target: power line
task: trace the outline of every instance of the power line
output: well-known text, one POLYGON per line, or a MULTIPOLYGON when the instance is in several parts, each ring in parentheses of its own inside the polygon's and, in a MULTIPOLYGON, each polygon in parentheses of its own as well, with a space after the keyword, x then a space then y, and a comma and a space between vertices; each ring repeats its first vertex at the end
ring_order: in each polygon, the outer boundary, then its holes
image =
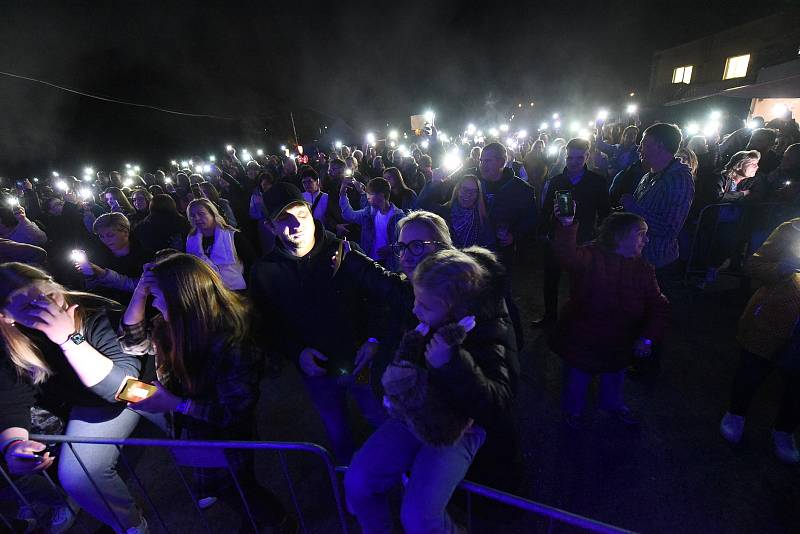
POLYGON ((0 71, 0 75, 11 77, 37 83, 58 89, 63 91, 98 100, 113 103, 135 107, 149 109, 157 111, 182 116, 200 118, 205 118, 223 120, 241 120, 236 118, 209 114, 197 114, 173 110, 161 107, 122 100, 89 93, 42 80, 7 72, 0 71))

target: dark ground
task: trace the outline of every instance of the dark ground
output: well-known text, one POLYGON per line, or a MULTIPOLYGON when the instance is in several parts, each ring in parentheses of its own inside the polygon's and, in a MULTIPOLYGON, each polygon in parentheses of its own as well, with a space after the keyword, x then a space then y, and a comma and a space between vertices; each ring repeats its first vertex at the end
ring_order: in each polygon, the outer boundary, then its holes
MULTIPOLYGON (((643 418, 640 428, 630 430, 592 410, 590 428, 577 432, 562 425, 560 407, 561 361, 547 350, 541 333, 527 328, 541 301, 540 273, 535 249, 521 256, 516 275, 516 291, 526 327, 526 346, 521 355, 523 378, 519 391, 518 408, 524 451, 524 485, 519 493, 526 498, 638 532, 740 532, 777 533, 800 531, 800 470, 780 464, 772 455, 770 430, 781 385, 773 376, 755 399, 742 445, 730 447, 718 433, 719 421, 726 408, 729 388, 739 352, 734 339, 737 321, 745 302, 734 279, 726 279, 696 295, 679 285, 670 286, 673 308, 664 348, 662 370, 655 380, 626 381, 627 402, 643 418)), ((307 397, 295 369, 287 366, 280 378, 264 380, 260 422, 262 440, 308 441, 327 445, 322 425, 307 397)), ((201 531, 172 467, 164 463, 163 452, 148 452, 138 469, 172 532, 201 531)), ((289 464, 310 533, 339 532, 327 478, 318 461, 290 453, 289 464)), ((537 519, 512 518, 506 513, 507 524, 475 518, 473 533, 547 532, 546 524, 537 519)), ((259 461, 262 479, 290 503, 288 489, 275 456, 264 455, 259 461)), ((236 532, 239 520, 230 517, 220 503, 211 510, 214 532, 236 532)), ((577 532, 573 528, 557 525, 552 532, 577 532)))

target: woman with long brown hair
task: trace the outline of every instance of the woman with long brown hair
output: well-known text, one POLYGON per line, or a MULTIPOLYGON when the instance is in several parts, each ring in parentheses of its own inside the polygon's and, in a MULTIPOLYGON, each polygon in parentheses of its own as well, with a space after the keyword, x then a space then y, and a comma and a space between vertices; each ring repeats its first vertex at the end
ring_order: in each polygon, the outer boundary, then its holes
MULTIPOLYGON (((222 440, 252 440, 255 421, 254 412, 259 395, 259 383, 264 356, 251 334, 251 307, 245 299, 227 287, 216 271, 200 258, 187 254, 173 253, 149 265, 141 278, 122 320, 123 337, 119 340, 122 346, 135 354, 155 354, 158 379, 154 395, 131 405, 135 410, 153 413, 173 412, 175 437, 187 439, 222 440), (149 327, 145 320, 146 301, 152 295, 152 304, 160 313, 149 327)), ((284 526, 293 521, 275 496, 257 483, 252 467, 252 455, 245 451, 225 451, 229 462, 236 473, 258 525, 284 526)), ((203 470, 198 472, 198 489, 201 495, 217 494, 222 499, 233 498, 232 505, 240 505, 237 492, 223 486, 230 481, 227 471, 220 473, 203 470)))
MULTIPOLYGON (((44 450, 45 446, 29 439, 30 409, 34 404, 68 420, 64 434, 71 437, 94 437, 127 438, 141 418, 114 398, 127 377, 138 377, 143 364, 139 358, 121 349, 104 309, 117 303, 86 293, 71 292, 55 282, 46 272, 21 263, 0 263, 0 330, 4 355, 0 361, 0 438, 3 456, 12 474, 27 474, 47 469, 54 461, 48 452, 39 458, 35 453, 44 450)), ((120 450, 110 445, 75 444, 61 449, 58 469, 60 482, 69 495, 96 518, 115 529, 134 533, 146 531, 146 522, 136 506, 127 488, 114 469, 120 450)))

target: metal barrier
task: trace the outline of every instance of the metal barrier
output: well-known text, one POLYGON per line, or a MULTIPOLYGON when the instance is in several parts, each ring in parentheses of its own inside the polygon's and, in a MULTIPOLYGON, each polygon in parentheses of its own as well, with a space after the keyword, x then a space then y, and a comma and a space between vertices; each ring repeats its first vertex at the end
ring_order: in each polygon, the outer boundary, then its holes
MULTIPOLYGON (((180 467, 191 467, 227 468, 236 488, 251 525, 255 528, 256 524, 251 511, 248 506, 236 474, 227 463, 223 451, 227 449, 266 450, 277 451, 285 480, 303 533, 309 532, 285 458, 286 451, 296 451, 310 453, 323 460, 334 497, 340 528, 344 534, 349 532, 347 517, 344 510, 341 486, 336 473, 346 471, 347 467, 334 467, 330 453, 324 448, 316 444, 300 442, 248 442, 226 441, 198 441, 155 439, 116 439, 37 435, 31 435, 30 439, 44 443, 61 443, 69 447, 107 507, 111 510, 107 501, 97 487, 74 448, 74 443, 110 445, 119 449, 121 459, 136 486, 141 490, 158 523, 164 532, 169 532, 164 519, 123 451, 123 447, 155 447, 168 449, 178 477, 188 494, 207 533, 211 529, 180 467)), ((482 485, 464 480, 457 488, 467 493, 467 528, 472 529, 472 496, 479 496, 498 503, 546 518, 548 522, 547 532, 552 532, 555 521, 590 532, 605 534, 632 534, 632 531, 617 527, 482 485)), ((27 505, 31 505, 4 469, 0 466, 0 472, 20 500, 27 505)), ((11 528, 7 519, 0 514, 0 522, 11 528)), ((44 473, 51 486, 59 491, 48 475, 44 473)))
POLYGON ((708 256, 712 254, 721 238, 720 227, 725 221, 720 221, 720 214, 726 210, 737 211, 737 216, 734 221, 726 221, 731 224, 727 230, 725 238, 732 238, 732 242, 728 244, 728 250, 724 250, 721 254, 725 258, 731 258, 733 264, 740 264, 753 249, 752 236, 756 230, 764 231, 767 235, 781 223, 791 217, 788 211, 792 207, 784 203, 743 203, 720 203, 707 205, 699 213, 692 237, 686 264, 684 279, 688 279, 692 275, 704 275, 708 268, 720 265, 708 265, 708 256), (757 223, 763 228, 754 228, 757 223))
MULTIPOLYGON (((349 530, 343 503, 342 491, 330 453, 324 448, 316 444, 300 442, 200 441, 156 439, 116 439, 43 435, 31 435, 30 439, 43 443, 59 443, 69 447, 87 477, 109 511, 114 515, 111 507, 85 466, 73 444, 93 444, 114 446, 119 450, 121 462, 130 475, 131 479, 143 494, 163 532, 169 532, 165 521, 124 452, 123 447, 154 447, 168 449, 178 478, 189 496, 206 532, 212 531, 185 476, 180 467, 225 468, 230 475, 250 524, 257 531, 256 521, 248 505, 236 472, 230 467, 224 454, 224 450, 264 450, 277 451, 281 467, 302 532, 309 532, 286 461, 286 451, 308 452, 323 460, 333 494, 341 532, 347 534, 349 530)), ((29 507, 34 508, 4 469, 0 466, 0 471, 20 501, 29 507)), ((10 528, 8 519, 0 515, 0 521, 10 528)), ((120 519, 116 517, 118 526, 125 531, 120 519)), ((53 488, 58 489, 45 473, 53 488)))

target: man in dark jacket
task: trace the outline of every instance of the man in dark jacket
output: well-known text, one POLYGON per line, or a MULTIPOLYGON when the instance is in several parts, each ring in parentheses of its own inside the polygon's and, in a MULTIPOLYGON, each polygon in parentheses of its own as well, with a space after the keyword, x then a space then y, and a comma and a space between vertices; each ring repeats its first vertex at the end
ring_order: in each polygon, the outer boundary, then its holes
POLYGON ((599 224, 608 215, 610 210, 608 194, 605 177, 588 170, 586 164, 589 154, 590 142, 581 138, 573 138, 567 143, 566 166, 563 172, 552 179, 542 206, 541 233, 547 236, 548 242, 544 254, 544 273, 543 288, 545 312, 543 318, 533 322, 536 327, 554 323, 557 318, 558 306, 558 289, 561 276, 561 270, 556 261, 550 243, 553 238, 553 205, 557 191, 570 191, 576 206, 575 220, 580 223, 577 238, 578 244, 582 244, 595 238, 599 224))
POLYGON ((385 419, 385 412, 374 395, 368 379, 370 362, 377 351, 377 340, 368 336, 365 321, 367 315, 359 281, 342 274, 331 259, 338 251, 342 242, 315 220, 298 189, 290 184, 280 183, 273 186, 282 193, 283 200, 267 213, 277 239, 275 248, 253 266, 249 287, 253 301, 262 313, 264 328, 275 334, 268 336, 270 349, 281 354, 298 365, 310 396, 323 420, 337 460, 347 465, 355 449, 346 409, 346 396, 348 392, 354 397, 366 419, 376 427, 385 419))

